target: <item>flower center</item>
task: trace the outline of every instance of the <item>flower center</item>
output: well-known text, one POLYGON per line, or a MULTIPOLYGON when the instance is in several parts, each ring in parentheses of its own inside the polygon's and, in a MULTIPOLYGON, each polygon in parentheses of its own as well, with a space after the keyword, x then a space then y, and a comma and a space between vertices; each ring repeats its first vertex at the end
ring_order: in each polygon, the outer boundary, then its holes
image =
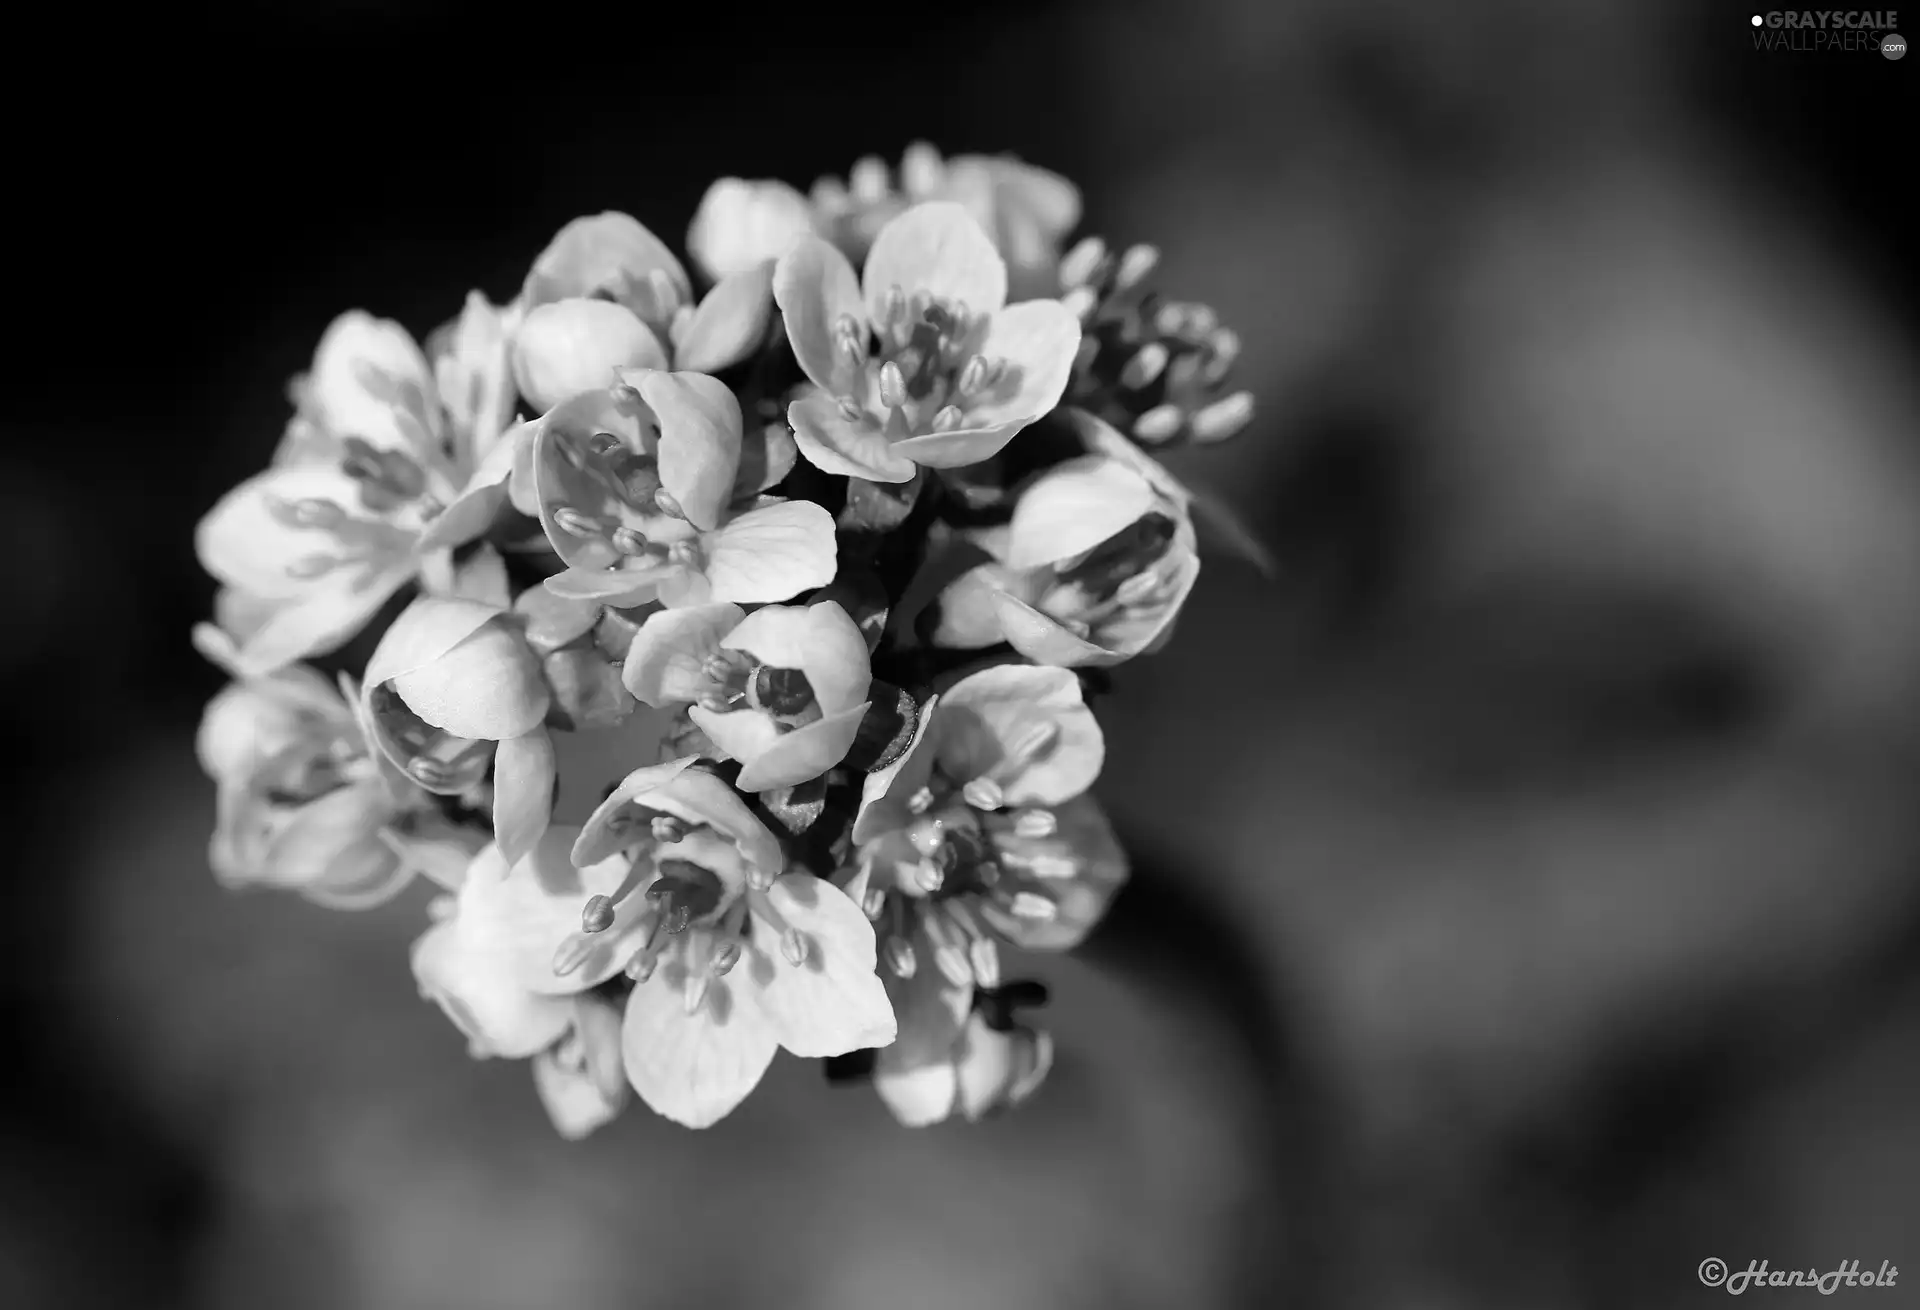
POLYGON ((494 743, 458 737, 419 718, 391 684, 382 683, 371 694, 372 715, 392 743, 406 773, 425 788, 438 794, 453 795, 466 791, 481 782, 492 758, 494 743))
POLYGON ((579 479, 563 502, 552 507, 553 522, 570 535, 596 547, 606 569, 630 568, 654 569, 671 562, 698 568, 701 556, 696 532, 680 515, 679 506, 662 486, 656 458, 629 447, 616 433, 598 432, 587 438, 563 434, 556 444, 561 456, 579 479))
POLYGON ((711 712, 726 713, 745 708, 765 711, 783 728, 798 727, 821 718, 823 713, 809 681, 802 670, 762 664, 747 651, 724 648, 709 657, 702 669, 710 684, 699 700, 700 705, 711 712))
POLYGON ((1177 560, 1171 547, 1178 531, 1173 517, 1156 511, 1146 515, 1080 557, 1053 566, 1050 584, 1044 587, 1037 607, 1081 636, 1119 620, 1154 615, 1169 600, 1177 585, 1177 560))
MULTIPOLYGON (((964 303, 932 296, 923 290, 909 294, 897 284, 889 287, 872 330, 878 344, 877 393, 891 437, 955 430, 962 423, 967 406, 1001 381, 1007 361, 985 357, 974 350, 985 329, 985 317, 971 313, 964 303)), ((869 367, 866 333, 850 314, 834 325, 838 350, 857 367, 869 367)), ((865 406, 853 396, 839 398, 844 418, 865 425, 874 421, 865 406)))

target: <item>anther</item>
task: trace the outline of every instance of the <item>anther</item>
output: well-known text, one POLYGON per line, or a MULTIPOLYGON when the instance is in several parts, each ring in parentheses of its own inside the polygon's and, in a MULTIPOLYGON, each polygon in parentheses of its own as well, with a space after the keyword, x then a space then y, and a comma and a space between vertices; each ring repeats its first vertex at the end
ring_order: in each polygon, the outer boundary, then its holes
POLYGON ((446 785, 450 781, 450 777, 445 767, 438 761, 422 755, 409 761, 406 767, 406 772, 417 781, 426 786, 433 787, 446 785))
POLYGON ((901 322, 905 317, 907 309, 907 297, 902 287, 897 283, 889 285, 883 297, 880 322, 881 327, 891 327, 901 322))
POLYGON ((1014 894, 1010 906, 1011 912, 1018 918, 1039 922, 1049 922, 1057 917, 1058 907, 1054 901, 1038 893, 1025 891, 1014 894))
POLYGON ((289 515, 298 526, 322 529, 333 529, 346 519, 345 511, 332 502, 318 499, 304 499, 294 502, 289 508, 289 515))
POLYGON ((1085 286, 1093 281, 1107 252, 1105 244, 1098 236, 1088 236, 1071 248, 1060 263, 1060 279, 1062 287, 1069 290, 1085 286))
POLYGON ((808 939, 797 929, 789 928, 781 934, 781 953, 792 966, 799 967, 807 961, 809 950, 808 939))
POLYGON ((1092 288, 1085 286, 1078 286, 1069 290, 1060 298, 1062 305, 1077 318, 1084 322, 1092 315, 1098 304, 1098 297, 1092 288))
POLYGON ((906 403, 907 393, 905 376, 899 364, 890 359, 881 368, 879 374, 879 393, 882 404, 890 408, 899 408, 906 403))
POLYGON ((654 840, 662 844, 672 844, 683 840, 688 832, 688 825, 677 816, 666 814, 656 814, 651 818, 650 830, 654 840))
POLYGON ((1132 433, 1137 440, 1149 444, 1156 444, 1170 440, 1178 434, 1184 422, 1185 414, 1177 405, 1163 404, 1145 412, 1134 423, 1132 433))
POLYGON ((947 405, 938 410, 931 421, 931 429, 935 432, 948 432, 958 428, 963 418, 963 411, 956 405, 947 405))
POLYGON ((645 535, 631 527, 623 525, 614 530, 610 539, 612 547, 622 555, 635 556, 646 554, 650 544, 645 535))
POLYGON ((933 806, 934 796, 930 787, 922 786, 907 799, 907 807, 910 813, 916 815, 923 814, 933 806))
POLYGON ((968 952, 969 960, 977 985, 984 988, 998 987, 1001 978, 999 957, 996 943, 992 939, 982 937, 972 940, 968 952))
POLYGON ((852 396, 839 397, 838 406, 841 416, 848 421, 858 421, 865 412, 861 405, 852 396))
POLYGON ((741 948, 738 942, 730 940, 722 944, 715 952, 708 966, 708 971, 712 976, 719 977, 727 975, 738 961, 741 955, 741 948))
POLYGON ((1137 244, 1128 249, 1121 257, 1115 276, 1116 288, 1122 290, 1131 289, 1146 279, 1158 264, 1160 256, 1156 248, 1146 244, 1137 244))
POLYGON ((553 510, 553 517, 556 524, 571 535, 589 538, 598 538, 601 534, 601 526, 598 520, 571 507, 563 506, 553 510))
POLYGON ((675 563, 687 568, 696 569, 700 568, 703 562, 699 542, 690 539, 676 542, 669 547, 669 558, 675 563))
POLYGON ((876 887, 870 887, 864 895, 862 908, 869 920, 877 920, 886 909, 886 893, 884 888, 876 887))
POLYGON ((966 954, 957 947, 949 945, 935 949, 935 962, 943 976, 955 987, 971 987, 975 981, 966 954))
POLYGON ((315 554, 296 561, 285 568, 286 575, 297 580, 312 580, 326 575, 334 570, 342 562, 334 557, 323 554, 315 554))
POLYGON ((1193 439, 1197 442, 1206 443, 1222 441, 1238 433, 1251 419, 1255 408, 1251 392, 1240 392, 1209 405, 1194 414, 1191 423, 1193 439))
POLYGON ((607 895, 597 894, 588 899, 583 907, 581 921, 581 928, 584 933, 595 934, 603 932, 613 925, 615 918, 615 909, 612 901, 607 895))
POLYGON ((1005 793, 1000 784, 990 777, 982 776, 974 779, 966 784, 962 794, 968 805, 980 810, 991 811, 998 810, 1005 802, 1005 793))
POLYGON ((889 192, 889 178, 886 163, 877 156, 865 156, 856 162, 850 171, 848 181, 850 192, 856 200, 869 204, 884 200, 889 192))
POLYGON ((1017 836, 1030 840, 1044 839, 1053 835, 1058 829, 1057 819, 1051 811, 1042 809, 1029 809, 1016 814, 1013 827, 1017 836))
POLYGON ((655 507, 663 514, 673 518, 685 519, 685 515, 682 506, 674 496, 663 487, 656 490, 654 494, 655 507))
POLYGON ((884 959, 889 970, 901 979, 911 979, 916 972, 917 962, 914 950, 909 942, 903 937, 894 936, 888 938, 884 946, 884 959))
POLYGON ((932 860, 922 860, 915 868, 914 876, 916 884, 924 891, 928 893, 938 892, 945 883, 945 873, 939 864, 932 860))
POLYGON ((957 381, 957 388, 961 394, 970 396, 979 392, 986 385, 989 369, 988 362, 982 355, 974 354, 966 362, 962 368, 957 381))
POLYGON ((749 888, 755 891, 765 892, 773 886, 777 876, 777 872, 755 865, 748 868, 747 880, 749 888))
POLYGON ((918 199, 929 195, 939 187, 946 174, 939 151, 928 142, 914 142, 904 152, 900 168, 901 189, 910 197, 918 199))
POLYGON ((859 320, 849 313, 842 313, 835 318, 832 327, 832 335, 843 344, 848 341, 857 341, 861 338, 862 330, 859 320))
POLYGON ((1122 606, 1132 606, 1146 602, 1161 591, 1165 580, 1154 571, 1146 571, 1127 579, 1115 590, 1114 597, 1122 606))
POLYGON ((1076 877, 1079 871, 1078 862, 1067 856, 1044 852, 1030 856, 1026 863, 1027 871, 1037 878, 1049 881, 1063 881, 1076 877))
POLYGON ((1165 345, 1158 341, 1148 342, 1122 366, 1119 376, 1120 385, 1129 389, 1137 390, 1148 386, 1158 378, 1168 362, 1169 353, 1165 345))

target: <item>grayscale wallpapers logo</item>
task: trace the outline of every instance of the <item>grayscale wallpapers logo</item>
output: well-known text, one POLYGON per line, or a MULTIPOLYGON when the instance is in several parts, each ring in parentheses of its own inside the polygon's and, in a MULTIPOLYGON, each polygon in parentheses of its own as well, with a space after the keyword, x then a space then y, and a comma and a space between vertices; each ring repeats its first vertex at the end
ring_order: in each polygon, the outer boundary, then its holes
POLYGON ((1906 42, 1898 32, 1899 11, 1768 11, 1751 17, 1754 46, 1758 50, 1801 52, 1877 52, 1889 60, 1899 60, 1906 52, 1906 42))

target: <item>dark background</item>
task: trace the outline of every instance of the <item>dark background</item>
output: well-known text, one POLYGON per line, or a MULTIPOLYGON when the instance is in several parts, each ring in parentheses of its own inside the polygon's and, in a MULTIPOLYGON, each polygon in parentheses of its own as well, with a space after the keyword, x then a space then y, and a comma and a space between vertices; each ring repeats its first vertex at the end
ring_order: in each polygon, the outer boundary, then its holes
POLYGON ((1732 5, 1497 1, 1355 9, 1332 0, 1189 0, 1179 5, 1029 4, 489 11, 425 3, 228 9, 147 32, 103 11, 17 30, 7 119, 13 264, 4 465, 8 702, 18 841, 0 926, 0 1306, 18 1307, 1075 1306, 1643 1307, 1710 1303, 1693 1270, 1706 1256, 1800 1268, 1911 1263, 1902 1287, 1835 1294, 1920 1306, 1920 922, 1913 809, 1920 730, 1920 483, 1914 462, 1916 283, 1907 148, 1919 65, 1870 55, 1760 54, 1732 5), (472 1064, 405 972, 418 899, 363 917, 216 890, 203 862, 212 798, 189 750, 198 711, 220 682, 185 642, 213 592, 192 559, 191 526, 222 491, 265 462, 285 420, 284 389, 334 314, 358 305, 426 333, 474 286, 504 300, 551 233, 574 215, 623 207, 676 245, 708 180, 721 173, 809 181, 924 137, 950 152, 1009 149, 1081 183, 1091 231, 1160 243, 1171 292, 1211 301, 1242 334, 1261 417, 1238 443, 1180 466, 1225 487, 1281 554, 1279 581, 1211 563, 1169 652, 1122 670, 1102 788, 1140 862, 1135 884, 1084 956, 1048 964, 1062 1060, 1042 1096, 1005 1122, 905 1133, 867 1096, 784 1060, 746 1111, 702 1136, 633 1113, 583 1146, 552 1137, 521 1067, 472 1064))

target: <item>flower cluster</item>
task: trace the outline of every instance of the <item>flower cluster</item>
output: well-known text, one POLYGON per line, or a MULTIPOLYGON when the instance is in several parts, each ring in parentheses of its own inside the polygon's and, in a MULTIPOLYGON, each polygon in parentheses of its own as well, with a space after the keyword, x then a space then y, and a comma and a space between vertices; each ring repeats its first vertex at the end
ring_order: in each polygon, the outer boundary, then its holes
POLYGON ((530 1061, 538 1093, 562 1134, 579 1137, 611 1119, 631 1096, 689 1127, 714 1124, 752 1092, 779 1048, 871 1083, 902 1123, 978 1117, 1022 1100, 1047 1076, 1053 1044, 1030 1017, 1045 988, 1007 972, 1010 953, 1069 950, 1090 930, 1127 874, 1127 860, 1091 792, 1106 750, 1087 696, 1113 666, 1163 644, 1199 572, 1194 496, 1141 447, 1229 436, 1251 413, 1245 395, 1219 395, 1234 342, 1203 308, 1159 303, 1145 287, 1152 251, 1061 244, 1080 220, 1078 192, 1062 178, 1007 158, 941 157, 917 145, 894 175, 875 159, 805 195, 776 181, 720 180, 701 203, 685 243, 699 278, 632 216, 605 212, 562 227, 505 305, 471 292, 459 316, 418 344, 400 324, 351 311, 325 330, 270 468, 228 493, 199 524, 198 555, 221 589, 195 643, 233 679, 205 711, 198 753, 218 792, 211 864, 223 883, 287 888, 336 909, 380 906, 422 878, 436 891, 411 969, 478 1056, 530 1061))

